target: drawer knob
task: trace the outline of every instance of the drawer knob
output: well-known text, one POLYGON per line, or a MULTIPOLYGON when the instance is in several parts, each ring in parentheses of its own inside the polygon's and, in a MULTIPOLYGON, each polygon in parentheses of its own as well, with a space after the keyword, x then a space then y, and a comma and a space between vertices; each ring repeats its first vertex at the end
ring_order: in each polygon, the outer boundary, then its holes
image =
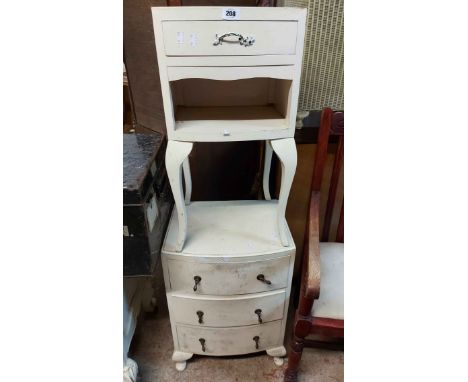
POLYGON ((205 340, 204 338, 200 338, 199 340, 201 344, 202 348, 203 353, 204 352, 206 351, 205 344, 205 340))
POLYGON ((253 45, 255 41, 255 39, 256 38, 247 36, 245 37, 238 33, 230 32, 224 34, 220 36, 219 37, 217 33, 215 36, 215 40, 213 44, 214 46, 220 45, 224 42, 232 43, 239 42, 239 44, 245 46, 245 47, 253 45), (230 37, 232 37, 230 36, 237 37, 237 40, 232 41, 228 40, 225 40, 225 38, 230 37))
POLYGON ((203 315, 204 315, 203 311, 197 311, 196 313, 198 317, 198 321, 200 325, 201 324, 203 323, 203 315))
POLYGON ((269 285, 271 285, 271 281, 267 280, 263 274, 259 274, 257 277, 257 281, 258 280, 269 285))
POLYGON ((197 291, 198 286, 201 281, 201 277, 199 276, 194 276, 195 286, 194 284, 193 290, 196 291, 197 291))
POLYGON ((256 313, 258 317, 258 322, 261 323, 262 323, 262 317, 261 319, 262 310, 260 309, 256 309, 255 311, 255 315, 256 313))
POLYGON ((260 340, 259 336, 254 336, 256 337, 253 337, 254 342, 255 340, 255 348, 258 349, 259 349, 259 338, 260 340))

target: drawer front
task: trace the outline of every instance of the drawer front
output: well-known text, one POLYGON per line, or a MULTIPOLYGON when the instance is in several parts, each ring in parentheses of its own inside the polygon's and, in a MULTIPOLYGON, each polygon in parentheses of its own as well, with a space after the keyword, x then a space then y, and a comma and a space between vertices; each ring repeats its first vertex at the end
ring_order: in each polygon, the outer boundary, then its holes
POLYGON ((287 286, 289 263, 290 256, 286 256, 279 258, 270 260, 238 263, 207 263, 183 261, 170 259, 168 261, 169 278, 171 289, 174 292, 202 295, 206 294, 211 295, 234 295, 252 293, 257 293, 281 289, 287 286), (271 283, 263 282, 258 279, 259 275, 263 275, 264 279, 271 283), (194 282, 196 277, 201 278, 198 283, 194 282))
POLYGON ((273 292, 235 297, 196 297, 192 298, 183 296, 168 296, 168 303, 170 307, 172 318, 176 323, 187 324, 203 327, 222 327, 263 324, 268 322, 282 319, 283 315, 285 298, 285 291, 281 290, 273 292))
POLYGON ((264 350, 270 348, 280 346, 281 320, 259 325, 230 328, 201 328, 176 325, 179 347, 181 351, 198 354, 209 355, 232 355, 252 353, 264 350), (256 347, 256 342, 253 337, 258 337, 258 350, 256 347), (204 342, 204 351, 201 343, 204 342))
POLYGON ((166 56, 196 56, 205 55, 209 56, 240 55, 294 55, 296 47, 297 27, 298 23, 294 21, 163 21, 162 25, 163 29, 164 48, 166 56), (235 33, 240 34, 244 37, 252 37, 256 40, 251 46, 240 45, 237 37, 233 36, 227 37, 221 44, 215 45, 216 35, 221 36, 227 33, 235 33))

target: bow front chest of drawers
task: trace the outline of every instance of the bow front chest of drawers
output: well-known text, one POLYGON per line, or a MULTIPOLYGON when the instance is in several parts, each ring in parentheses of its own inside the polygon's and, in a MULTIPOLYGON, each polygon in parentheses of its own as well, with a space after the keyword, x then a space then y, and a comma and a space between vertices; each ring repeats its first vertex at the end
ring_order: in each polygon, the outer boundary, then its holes
MULTIPOLYGON (((188 237, 182 252, 177 252, 177 212, 172 215, 162 252, 162 262, 175 351, 173 357, 179 370, 185 369, 185 361, 194 354, 213 355, 231 355, 251 353, 266 350, 268 354, 274 357, 277 364, 282 364, 282 358, 286 353, 283 345, 295 251, 294 244, 284 248, 280 242, 275 223, 277 201, 230 201, 226 202, 192 202, 188 207, 188 237)), ((288 230, 288 238, 293 242, 288 230)))
POLYGON ((306 10, 296 8, 241 7, 154 7, 152 11, 156 45, 168 140, 166 155, 166 167, 176 207, 172 215, 162 252, 164 273, 175 351, 172 357, 180 371, 193 353, 211 355, 236 355, 266 350, 280 364, 285 353, 283 344, 295 247, 285 219, 285 209, 295 171, 297 158, 294 136, 298 100, 305 27, 306 10), (191 177, 188 157, 195 142, 225 142, 247 140, 265 140, 265 156, 263 182, 265 201, 191 202, 191 177), (272 201, 268 188, 270 165, 274 151, 283 165, 279 201, 272 201))

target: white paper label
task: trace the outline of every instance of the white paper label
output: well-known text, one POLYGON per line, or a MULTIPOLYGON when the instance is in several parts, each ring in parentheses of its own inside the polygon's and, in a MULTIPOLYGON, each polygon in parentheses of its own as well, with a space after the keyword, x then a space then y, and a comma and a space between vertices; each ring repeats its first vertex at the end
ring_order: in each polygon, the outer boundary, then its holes
POLYGON ((125 226, 124 224, 123 229, 123 236, 127 236, 128 238, 129 234, 128 226, 125 226))
POLYGON ((240 20, 240 8, 223 8, 222 11, 222 19, 227 20, 240 20))

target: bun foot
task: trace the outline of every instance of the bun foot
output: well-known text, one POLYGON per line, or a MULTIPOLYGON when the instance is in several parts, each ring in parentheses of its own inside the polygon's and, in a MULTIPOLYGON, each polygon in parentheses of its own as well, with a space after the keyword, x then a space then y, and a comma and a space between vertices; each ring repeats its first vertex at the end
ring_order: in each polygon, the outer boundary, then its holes
POLYGON ((181 371, 185 370, 186 366, 186 361, 192 357, 193 355, 192 353, 188 353, 179 351, 174 351, 172 358, 172 360, 176 362, 175 363, 176 370, 181 371))
POLYGON ((276 366, 282 366, 284 363, 284 359, 280 357, 274 357, 273 359, 276 366))

